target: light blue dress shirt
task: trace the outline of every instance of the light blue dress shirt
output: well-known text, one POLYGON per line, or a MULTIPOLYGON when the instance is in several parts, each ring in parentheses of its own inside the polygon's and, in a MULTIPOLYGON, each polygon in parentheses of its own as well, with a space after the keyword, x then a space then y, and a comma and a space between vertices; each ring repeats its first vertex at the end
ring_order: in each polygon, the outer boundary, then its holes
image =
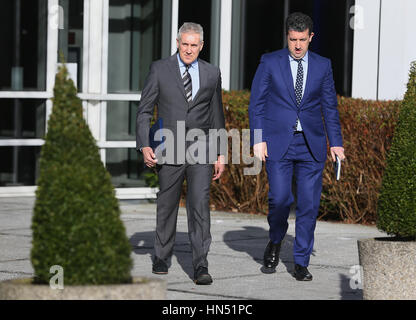
MULTIPOLYGON (((303 80, 302 93, 302 97, 303 97, 305 90, 307 76, 308 68, 308 53, 307 51, 304 57, 303 57, 301 62, 303 67, 303 80)), ((289 55, 289 59, 290 65, 293 81, 294 89, 296 86, 296 80, 298 67, 298 63, 293 57, 289 55)), ((298 118, 296 126, 297 125, 296 131, 303 131, 302 127, 300 122, 298 118)))
MULTIPOLYGON (((199 70, 198 59, 196 59, 190 66, 188 70, 189 73, 191 77, 192 85, 192 99, 194 99, 200 87, 199 70)), ((181 59, 179 53, 177 55, 180 71, 182 77, 186 69, 186 67, 184 63, 181 59)))

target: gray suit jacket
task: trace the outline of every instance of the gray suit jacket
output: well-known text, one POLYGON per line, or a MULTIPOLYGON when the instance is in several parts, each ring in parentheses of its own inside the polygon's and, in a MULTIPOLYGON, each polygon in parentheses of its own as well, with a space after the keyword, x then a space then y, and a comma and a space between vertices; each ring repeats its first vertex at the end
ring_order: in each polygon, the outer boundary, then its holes
MULTIPOLYGON (((186 135, 191 129, 202 129, 190 131, 196 134, 196 139, 205 146, 206 162, 212 163, 220 153, 219 138, 215 142, 217 149, 213 152, 208 150, 214 146, 204 142, 211 140, 208 135, 209 129, 225 129, 225 124, 222 101, 221 77, 219 68, 199 59, 199 66, 200 88, 193 100, 189 104, 187 101, 176 53, 165 59, 159 60, 152 63, 142 93, 136 117, 136 146, 137 150, 143 147, 150 146, 149 141, 150 122, 153 116, 155 106, 157 105, 158 118, 163 118, 163 135, 167 129, 172 132, 174 141, 167 140, 165 152, 175 152, 171 158, 167 157, 165 163, 172 164, 180 164, 185 163, 185 155, 181 146, 185 146, 187 151, 192 143, 186 143, 184 134, 179 130, 183 127, 186 135)), ((196 153, 192 150, 192 154, 198 155, 201 149, 196 148, 196 153)))

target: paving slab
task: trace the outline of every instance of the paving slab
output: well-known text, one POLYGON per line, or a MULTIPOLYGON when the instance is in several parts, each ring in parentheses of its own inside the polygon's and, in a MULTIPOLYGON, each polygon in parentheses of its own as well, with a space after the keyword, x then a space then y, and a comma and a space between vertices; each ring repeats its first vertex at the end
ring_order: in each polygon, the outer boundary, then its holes
MULTIPOLYGON (((376 237, 385 235, 372 226, 357 225, 318 221, 316 226, 314 250, 311 257, 309 269, 315 278, 310 282, 298 282, 292 277, 293 265, 292 247, 295 235, 295 220, 293 216, 289 219, 289 229, 282 246, 279 265, 275 274, 265 274, 261 272, 263 253, 268 240, 268 224, 265 216, 213 211, 211 215, 211 224, 212 242, 209 255, 209 271, 215 281, 209 286, 196 286, 192 280, 193 272, 185 209, 180 207, 178 218, 176 240, 168 275, 157 276, 151 273, 154 235, 156 220, 156 205, 150 201, 120 201, 122 216, 131 245, 134 264, 132 271, 133 276, 157 277, 167 280, 167 300, 232 300, 236 299, 285 300, 362 300, 362 291, 357 287, 355 267, 359 264, 357 246, 357 239, 376 237)), ((34 276, 30 261, 31 237, 31 222, 34 198, 0 198, 0 280, 34 276)))

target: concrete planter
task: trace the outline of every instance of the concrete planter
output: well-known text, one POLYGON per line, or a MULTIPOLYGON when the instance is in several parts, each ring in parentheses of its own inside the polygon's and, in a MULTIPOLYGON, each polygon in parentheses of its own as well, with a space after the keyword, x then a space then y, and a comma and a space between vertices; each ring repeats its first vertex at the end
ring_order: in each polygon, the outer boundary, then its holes
POLYGON ((40 285, 32 284, 32 278, 26 278, 24 279, 17 279, 0 282, 0 300, 159 300, 166 299, 166 283, 164 280, 145 278, 133 278, 133 282, 129 284, 99 285, 75 286, 64 286, 64 289, 53 289, 48 285, 40 285))
POLYGON ((376 238, 370 239, 358 240, 359 261, 363 269, 363 298, 366 300, 395 300, 416 299, 416 241, 395 241, 388 238, 376 238))

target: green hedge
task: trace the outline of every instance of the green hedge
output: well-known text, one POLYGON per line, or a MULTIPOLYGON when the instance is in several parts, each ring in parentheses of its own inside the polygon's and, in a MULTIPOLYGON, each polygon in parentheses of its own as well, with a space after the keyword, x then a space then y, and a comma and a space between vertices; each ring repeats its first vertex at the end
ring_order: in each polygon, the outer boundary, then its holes
POLYGON ((50 268, 56 264, 64 269, 64 285, 123 283, 131 281, 130 270, 132 266, 131 247, 127 238, 124 226, 120 218, 120 210, 110 178, 101 161, 98 148, 86 122, 83 118, 81 101, 76 96, 76 89, 68 76, 67 69, 62 67, 56 77, 54 91, 53 108, 44 145, 41 150, 40 173, 32 222, 33 240, 31 259, 34 270, 36 283, 48 283, 51 277, 50 268))
MULTIPOLYGON (((400 101, 372 101, 339 97, 339 112, 347 159, 343 164, 341 181, 334 183, 331 160, 328 153, 328 160, 323 175, 323 185, 322 198, 319 219, 339 220, 351 223, 364 223, 373 224, 376 220, 377 204, 381 183, 381 178, 384 171, 387 152, 389 150, 400 107, 400 101)), ((267 214, 268 208, 267 202, 268 184, 264 165, 260 175, 254 176, 243 176, 244 164, 236 165, 230 164, 226 169, 219 183, 212 183, 211 194, 211 209, 267 214)), ((248 91, 223 92, 223 98, 227 130, 235 128, 240 129, 249 128, 248 113, 247 113, 250 95, 248 91)), ((231 151, 228 158, 231 164, 231 151)))
MULTIPOLYGON (((343 163, 341 181, 334 182, 332 164, 329 153, 323 175, 323 185, 319 219, 342 221, 349 223, 376 224, 377 215, 377 206, 383 173, 385 169, 387 153, 390 148, 400 109, 401 101, 378 101, 338 97, 338 106, 347 159, 343 163)), ((264 165, 260 174, 256 176, 247 176, 243 175, 243 169, 253 165, 231 164, 231 137, 229 143, 229 164, 220 180, 212 183, 210 196, 211 200, 211 209, 258 214, 268 214, 268 183, 264 165)), ((227 130, 236 129, 249 129, 248 110, 250 91, 223 91, 223 99, 227 130)), ((150 173, 148 179, 152 182, 152 186, 157 186, 157 180, 156 173, 150 173)), ((186 189, 184 186, 182 197, 182 206, 185 202, 186 189)))
POLYGON ((383 178, 380 198, 379 202, 377 226, 381 230, 399 237, 416 237, 416 61, 412 63, 408 85, 406 94, 403 101, 397 126, 393 140, 392 146, 387 159, 387 167, 383 178))

